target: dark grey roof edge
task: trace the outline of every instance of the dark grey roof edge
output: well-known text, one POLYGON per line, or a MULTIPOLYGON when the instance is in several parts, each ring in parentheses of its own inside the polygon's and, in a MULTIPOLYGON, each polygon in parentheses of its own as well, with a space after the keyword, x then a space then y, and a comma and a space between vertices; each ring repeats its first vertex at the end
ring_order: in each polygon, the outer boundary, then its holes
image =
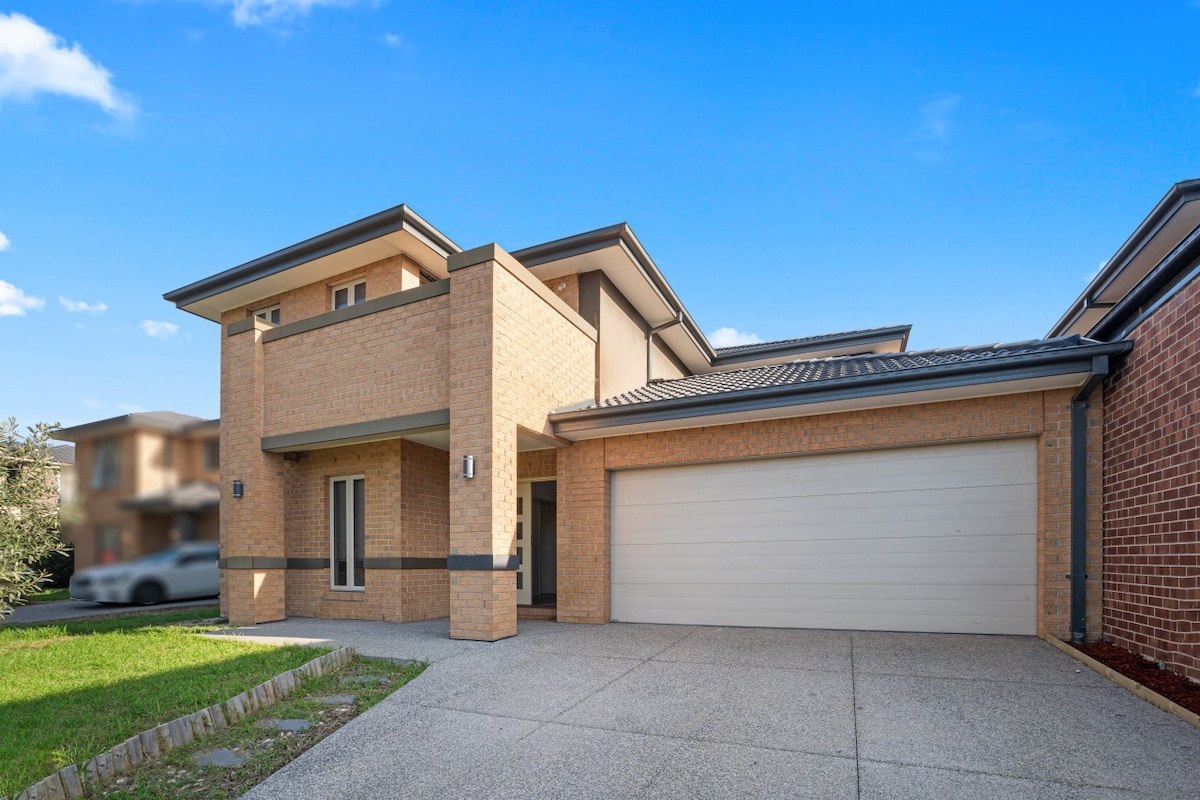
POLYGON ((724 355, 725 348, 717 349, 713 365, 717 366, 756 360, 766 357, 794 354, 801 354, 807 351, 870 344, 901 337, 901 350, 907 345, 912 325, 900 325, 770 342, 739 348, 735 351, 724 355))
POLYGON ((1127 239, 1049 331, 1047 337, 1061 336, 1091 305, 1091 298, 1101 294, 1149 240, 1178 210, 1183 204, 1200 199, 1200 179, 1190 179, 1175 183, 1127 239))
POLYGON ((401 204, 258 258, 164 294, 164 299, 181 307, 329 254, 334 253, 408 227, 447 254, 461 252, 461 248, 406 205, 401 204))
POLYGON ((76 436, 95 433, 110 429, 114 430, 128 427, 153 429, 179 433, 210 424, 216 421, 173 412, 137 412, 109 418, 57 430, 53 437, 70 441, 64 435, 76 436), (164 414, 174 415, 170 418, 162 416, 164 414))
POLYGON ((1103 358, 1106 370, 1108 357, 1122 356, 1134 347, 1132 342, 1090 342, 1038 352, 875 374, 844 377, 806 383, 723 392, 680 398, 669 398, 617 406, 605 406, 550 414, 556 434, 594 427, 586 423, 600 423, 613 426, 810 403, 821 401, 885 395, 990 382, 1095 370, 1097 357, 1103 358))
POLYGON ((619 244, 626 248, 657 290, 666 298, 673 311, 682 316, 683 324, 711 365, 716 357, 716 352, 659 269, 627 223, 622 222, 617 224, 517 250, 510 254, 527 268, 619 244))

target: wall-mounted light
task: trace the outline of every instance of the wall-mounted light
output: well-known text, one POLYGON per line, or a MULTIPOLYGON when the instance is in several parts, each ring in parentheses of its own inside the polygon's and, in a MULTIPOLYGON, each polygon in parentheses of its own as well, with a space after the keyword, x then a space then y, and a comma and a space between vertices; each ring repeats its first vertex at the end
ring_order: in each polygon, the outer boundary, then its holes
POLYGON ((464 479, 472 479, 475 475, 475 457, 472 455, 463 455, 463 463, 462 474, 464 479))
POLYGON ((240 480, 234 480, 232 486, 233 498, 242 498, 244 495, 244 483, 240 480))

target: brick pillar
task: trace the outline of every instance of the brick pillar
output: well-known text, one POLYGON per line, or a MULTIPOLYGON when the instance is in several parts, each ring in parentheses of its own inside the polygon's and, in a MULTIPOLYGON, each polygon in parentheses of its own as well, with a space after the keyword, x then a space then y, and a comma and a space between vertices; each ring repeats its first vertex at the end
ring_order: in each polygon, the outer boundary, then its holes
POLYGON ((222 612, 235 624, 243 625, 282 619, 286 613, 283 489, 284 463, 280 455, 262 452, 264 359, 262 333, 273 326, 253 318, 222 329, 220 456, 221 493, 219 518, 222 597, 222 612), (233 498, 233 480, 240 480, 245 487, 243 498, 233 498))
POLYGON ((558 452, 558 508, 559 522, 557 534, 558 562, 557 618, 559 622, 592 623, 608 623, 611 617, 610 482, 605 467, 605 443, 603 439, 578 441, 558 452))
POLYGON ((451 256, 448 266, 452 273, 450 299, 450 483, 449 504, 450 638, 492 641, 516 635, 515 525, 516 521, 516 425, 498 405, 494 298, 497 266, 490 246, 451 256), (475 456, 474 479, 463 478, 463 456, 475 456))

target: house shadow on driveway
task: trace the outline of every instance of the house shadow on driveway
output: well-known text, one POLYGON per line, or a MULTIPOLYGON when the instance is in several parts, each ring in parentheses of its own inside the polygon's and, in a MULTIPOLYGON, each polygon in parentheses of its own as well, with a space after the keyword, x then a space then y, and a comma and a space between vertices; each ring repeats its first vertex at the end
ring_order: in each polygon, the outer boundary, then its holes
POLYGON ((365 655, 433 661, 425 673, 254 789, 248 798, 529 797, 778 797, 1195 798, 1200 784, 1200 731, 1142 701, 1036 638, 621 624, 590 626, 522 621, 518 637, 493 643, 449 641, 446 619, 413 624, 293 619, 229 632, 255 638, 351 645, 365 655))

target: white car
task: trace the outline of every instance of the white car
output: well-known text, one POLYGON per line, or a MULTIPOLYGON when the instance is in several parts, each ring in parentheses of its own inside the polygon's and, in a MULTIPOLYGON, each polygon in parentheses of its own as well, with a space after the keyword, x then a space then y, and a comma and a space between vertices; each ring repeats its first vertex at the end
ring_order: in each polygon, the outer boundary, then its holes
POLYGON ((218 546, 214 543, 188 543, 139 558, 129 562, 89 568, 76 573, 70 580, 70 598, 105 603, 132 603, 149 605, 171 600, 215 596, 219 594, 218 546))

